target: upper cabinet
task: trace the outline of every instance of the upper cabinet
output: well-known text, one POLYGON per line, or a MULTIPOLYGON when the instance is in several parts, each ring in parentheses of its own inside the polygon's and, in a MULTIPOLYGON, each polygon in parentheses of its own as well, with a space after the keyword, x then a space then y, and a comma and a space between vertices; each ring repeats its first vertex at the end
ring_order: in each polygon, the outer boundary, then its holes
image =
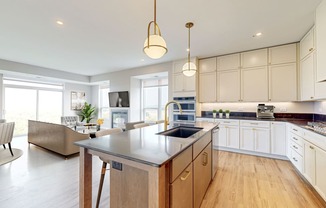
MULTIPOLYGON (((182 68, 183 66, 186 62, 186 60, 181 60, 183 61, 177 61, 173 63, 173 88, 174 96, 195 96, 196 92, 196 79, 197 73, 193 76, 189 77, 185 76, 182 72, 182 68)), ((195 62, 196 64, 196 59, 195 62)))
POLYGON ((317 82, 326 81, 326 37, 326 1, 322 1, 316 10, 316 36, 317 56, 316 80, 317 82))
POLYGON ((262 49, 258 50, 250 51, 242 53, 241 54, 241 67, 244 68, 257 67, 262 66, 266 66, 267 64, 267 47, 266 49, 262 49))
POLYGON ((262 66, 264 67, 258 67, 252 68, 242 69, 241 74, 241 101, 249 102, 252 101, 257 101, 255 102, 264 101, 268 101, 268 77, 267 66, 262 66))
POLYGON ((300 42, 300 59, 302 59, 306 57, 309 54, 315 49, 315 30, 313 27, 302 39, 300 42))
POLYGON ((199 65, 199 102, 215 102, 217 101, 216 96, 217 96, 216 71, 217 65, 217 61, 216 57, 212 58, 199 60, 199 65))
POLYGON ((213 58, 203 59, 199 61, 199 73, 215 72, 217 67, 217 61, 216 57, 213 58))
POLYGON ((271 65, 280 64, 291 63, 295 63, 297 60, 297 55, 296 57, 297 51, 296 44, 287 44, 289 45, 284 45, 270 48, 268 49, 269 51, 269 64, 271 65))
POLYGON ((217 71, 228 70, 240 69, 240 53, 236 53, 238 54, 224 55, 226 56, 217 57, 217 71))

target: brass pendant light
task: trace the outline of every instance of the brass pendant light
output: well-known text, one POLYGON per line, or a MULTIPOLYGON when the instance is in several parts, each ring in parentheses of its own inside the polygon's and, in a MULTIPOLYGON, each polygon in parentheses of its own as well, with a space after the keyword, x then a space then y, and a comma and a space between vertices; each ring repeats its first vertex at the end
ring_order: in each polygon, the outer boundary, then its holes
POLYGON ((161 37, 161 32, 159 27, 156 21, 156 0, 154 0, 154 21, 151 21, 148 25, 147 38, 145 41, 143 51, 144 51, 146 55, 153 59, 157 59, 162 57, 163 55, 167 53, 167 50, 166 43, 162 36, 161 37), (151 25, 153 24, 154 28, 153 29, 153 34, 150 34, 151 25))
POLYGON ((188 58, 187 63, 184 64, 182 70, 183 74, 186 76, 191 76, 195 75, 197 68, 196 70, 196 65, 194 63, 190 62, 190 28, 193 27, 194 24, 191 22, 187 22, 189 23, 186 23, 185 27, 188 28, 188 58))

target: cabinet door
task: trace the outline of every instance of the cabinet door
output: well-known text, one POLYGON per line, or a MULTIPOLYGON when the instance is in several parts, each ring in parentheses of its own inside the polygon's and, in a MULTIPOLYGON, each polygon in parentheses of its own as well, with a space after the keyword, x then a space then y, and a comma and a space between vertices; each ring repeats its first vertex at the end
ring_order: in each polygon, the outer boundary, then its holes
POLYGON ((241 91, 242 95, 242 101, 255 101, 257 102, 268 101, 268 78, 267 67, 255 67, 257 68, 252 68, 242 69, 241 91))
POLYGON ((228 131, 227 133, 228 129, 227 129, 228 127, 226 126, 219 126, 219 135, 218 140, 216 145, 215 143, 213 144, 218 146, 225 147, 227 146, 227 139, 228 131))
POLYGON ((173 86, 174 92, 182 92, 183 90, 183 83, 184 75, 181 73, 176 73, 178 74, 174 74, 174 78, 173 81, 174 79, 173 86))
POLYGON ((207 73, 199 74, 199 101, 202 102, 215 102, 216 100, 216 72, 209 72, 211 73, 207 73))
POLYGON ((296 63, 289 63, 291 64, 287 64, 273 65, 269 66, 269 101, 296 101, 297 99, 297 70, 296 63))
POLYGON ((318 148, 316 148, 316 176, 315 187, 316 189, 322 197, 326 200, 326 176, 325 178, 326 172, 326 152, 318 148))
POLYGON ((286 148, 287 144, 286 135, 286 123, 280 122, 271 122, 271 153, 273 154, 285 156, 286 154, 286 148))
POLYGON ((229 102, 240 101, 240 70, 232 70, 230 71, 224 71, 218 72, 218 82, 217 80, 218 87, 217 87, 219 92, 218 93, 219 98, 218 100, 222 102, 229 102))
POLYGON ((219 64, 217 68, 217 71, 224 70, 229 70, 240 69, 240 53, 236 53, 238 54, 234 54, 218 57, 217 59, 219 64))
POLYGON ((326 5, 326 1, 322 1, 319 5, 316 10, 316 41, 317 47, 316 45, 317 51, 317 60, 316 77, 316 81, 318 82, 326 80, 326 58, 325 60, 326 54, 326 5))
POLYGON ((173 62, 173 71, 174 75, 176 73, 182 73, 182 69, 185 62, 186 63, 187 60, 181 60, 173 62))
POLYGON ((227 129, 227 147, 238 149, 239 149, 240 145, 239 131, 239 127, 237 126, 228 126, 227 129))
MULTIPOLYGON (((209 143, 206 147, 198 156, 194 161, 193 163, 194 167, 194 197, 193 196, 194 202, 194 208, 199 208, 209 185, 212 177, 212 171, 211 160, 212 154, 211 149, 212 151, 211 143, 209 143)), ((189 201, 192 198, 188 198, 189 201)))
POLYGON ((193 171, 192 169, 193 167, 191 162, 190 164, 178 177, 170 186, 170 207, 173 208, 188 208, 193 207, 193 200, 189 200, 193 198, 193 171))
POLYGON ((315 147, 311 144, 307 142, 304 142, 304 155, 303 160, 304 158, 303 170, 303 174, 308 181, 314 186, 315 184, 315 172, 316 166, 315 164, 316 160, 315 156, 316 154, 315 147))
POLYGON ((315 35, 315 30, 313 27, 303 38, 300 42, 300 60, 301 60, 305 57, 315 49, 315 39, 314 41, 315 35))
POLYGON ((183 90, 186 91, 195 91, 196 89, 196 76, 197 74, 194 75, 189 77, 184 75, 183 80, 183 90))
POLYGON ((297 55, 296 48, 296 44, 287 44, 289 45, 285 45, 269 48, 269 64, 273 65, 274 64, 278 64, 291 63, 296 62, 296 57, 297 59, 296 53, 297 55))
POLYGON ((249 127, 240 127, 240 149, 254 151, 255 144, 254 139, 254 133, 253 128, 249 127))
POLYGON ((200 73, 215 72, 217 67, 217 61, 216 63, 217 59, 216 57, 212 58, 204 59, 199 60, 199 71, 200 73))
POLYGON ((256 50, 242 53, 241 54, 241 66, 244 68, 255 67, 262 66, 266 66, 267 64, 267 48, 265 49, 256 50))
POLYGON ((311 53, 308 56, 301 60, 301 71, 300 76, 301 96, 301 100, 304 101, 309 100, 313 100, 314 98, 315 91, 314 86, 315 81, 314 80, 314 58, 315 52, 311 53))
POLYGON ((254 128, 254 134, 255 146, 254 150, 257 152, 270 153, 270 131, 269 129, 259 128, 254 128))

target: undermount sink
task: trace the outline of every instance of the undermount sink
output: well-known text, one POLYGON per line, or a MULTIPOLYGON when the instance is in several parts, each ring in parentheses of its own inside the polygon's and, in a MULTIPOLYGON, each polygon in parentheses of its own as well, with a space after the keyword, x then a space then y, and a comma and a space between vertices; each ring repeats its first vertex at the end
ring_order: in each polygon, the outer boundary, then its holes
POLYGON ((204 128, 194 127, 179 126, 162 132, 156 133, 159 135, 170 136, 183 138, 187 138, 191 136, 197 132, 203 129, 204 128))

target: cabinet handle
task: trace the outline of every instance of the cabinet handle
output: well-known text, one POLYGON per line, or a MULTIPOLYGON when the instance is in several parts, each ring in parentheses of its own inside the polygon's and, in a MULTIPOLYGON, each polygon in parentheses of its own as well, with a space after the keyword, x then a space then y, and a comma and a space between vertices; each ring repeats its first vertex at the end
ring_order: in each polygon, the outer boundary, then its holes
POLYGON ((314 48, 310 48, 309 51, 311 52, 313 49, 314 48))
POLYGON ((258 123, 249 123, 252 125, 258 125, 258 123))
POLYGON ((191 172, 189 171, 185 171, 186 176, 185 174, 185 176, 181 176, 180 179, 183 181, 185 181, 189 176, 191 172))
POLYGON ((294 145, 293 146, 293 147, 293 148, 297 149, 299 148, 294 145))
POLYGON ((297 162, 298 160, 294 157, 293 156, 293 160, 297 162))
POLYGON ((310 97, 312 99, 315 97, 310 97))
POLYGON ((228 121, 223 121, 223 123, 231 123, 228 121))
POLYGON ((203 160, 202 165, 205 166, 208 164, 208 154, 209 153, 205 152, 203 154, 203 160))
POLYGON ((294 140, 299 140, 295 137, 293 137, 294 140))
POLYGON ((299 131, 297 129, 293 129, 293 131, 299 131))
POLYGON ((311 148, 309 149, 314 149, 314 147, 312 146, 308 146, 311 148))

